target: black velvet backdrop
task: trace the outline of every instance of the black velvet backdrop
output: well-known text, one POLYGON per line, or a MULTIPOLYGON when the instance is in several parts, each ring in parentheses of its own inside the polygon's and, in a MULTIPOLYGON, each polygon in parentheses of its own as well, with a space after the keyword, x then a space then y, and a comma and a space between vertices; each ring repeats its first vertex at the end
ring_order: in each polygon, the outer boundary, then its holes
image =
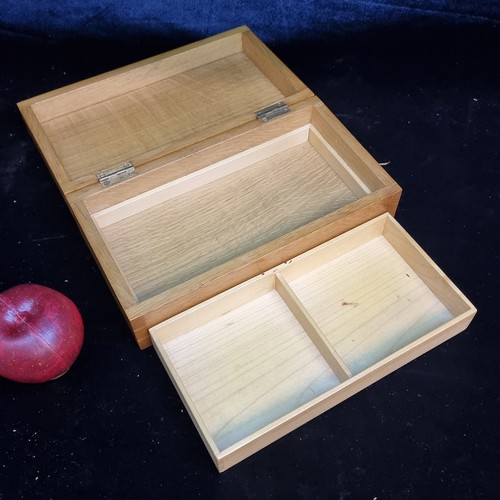
POLYGON ((176 0, 153 0, 142 2, 115 0, 69 0, 58 2, 43 0, 29 2, 16 0, 3 0, 3 7, 0 19, 0 29, 44 36, 78 36, 121 37, 146 33, 162 37, 167 33, 188 32, 199 38, 244 24, 249 25, 266 42, 335 33, 343 35, 347 33, 358 32, 373 26, 392 25, 404 22, 427 21, 431 20, 455 24, 459 23, 492 24, 500 19, 500 5, 497 1, 417 0, 283 0, 279 1, 257 0, 242 2, 231 0, 194 1, 176 0))
POLYGON ((61 379, 42 385, 22 385, 0 378, 0 499, 37 498, 278 498, 363 499, 424 498, 453 499, 498 498, 497 486, 500 475, 498 293, 500 255, 499 236, 500 101, 499 2, 381 2, 274 1, 126 2, 110 1, 24 2, 4 1, 0 3, 0 258, 0 289, 24 282, 42 283, 66 294, 79 306, 87 329, 84 347, 73 368, 61 379), (77 228, 15 107, 18 101, 242 24, 248 24, 329 107, 380 162, 389 162, 387 170, 404 189, 397 218, 480 310, 469 329, 219 476, 153 349, 139 351, 77 228))

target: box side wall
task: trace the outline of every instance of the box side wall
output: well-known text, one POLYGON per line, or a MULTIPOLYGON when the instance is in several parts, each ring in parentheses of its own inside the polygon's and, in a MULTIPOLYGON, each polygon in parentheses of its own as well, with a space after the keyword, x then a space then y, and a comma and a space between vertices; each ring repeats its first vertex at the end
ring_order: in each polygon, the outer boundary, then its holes
POLYGON ((466 297, 408 233, 404 230, 396 220, 391 219, 387 222, 384 235, 389 242, 393 245, 405 261, 413 268, 428 287, 448 309, 455 316, 459 316, 465 313, 475 313, 476 309, 466 297))

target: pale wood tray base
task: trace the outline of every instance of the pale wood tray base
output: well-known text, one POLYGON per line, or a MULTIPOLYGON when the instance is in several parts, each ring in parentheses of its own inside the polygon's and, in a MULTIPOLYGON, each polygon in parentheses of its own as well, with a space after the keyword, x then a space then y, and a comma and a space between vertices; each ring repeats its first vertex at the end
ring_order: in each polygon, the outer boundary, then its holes
POLYGON ((382 235, 328 263, 324 264, 291 281, 290 286, 306 309, 346 364, 352 374, 357 374, 429 332, 451 320, 453 316, 393 247, 382 235))
POLYGON ((272 290, 192 331, 165 344, 165 348, 176 370, 219 450, 224 450, 335 386, 339 381, 276 290, 272 290))

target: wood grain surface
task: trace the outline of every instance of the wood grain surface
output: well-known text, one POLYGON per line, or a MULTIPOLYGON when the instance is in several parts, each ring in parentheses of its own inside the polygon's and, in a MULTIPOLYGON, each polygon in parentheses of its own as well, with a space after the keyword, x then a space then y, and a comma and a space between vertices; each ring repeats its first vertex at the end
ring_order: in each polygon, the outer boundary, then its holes
POLYGON ((272 291, 168 343, 165 347, 183 383, 216 444, 221 451, 340 383, 335 375, 276 291, 272 291))
POLYGON ((337 209, 356 199, 330 166, 307 141, 244 169, 193 190, 103 228, 102 232, 107 244, 139 300, 144 299, 161 291, 170 288, 233 258, 243 254, 337 209))
POLYGON ((146 157, 150 158, 159 152, 165 153, 174 149, 186 141, 193 143, 218 133, 247 119, 248 115, 283 98, 282 94, 242 52, 230 56, 113 97, 44 122, 43 127, 68 176, 72 180, 112 168, 126 161, 140 161, 146 157))

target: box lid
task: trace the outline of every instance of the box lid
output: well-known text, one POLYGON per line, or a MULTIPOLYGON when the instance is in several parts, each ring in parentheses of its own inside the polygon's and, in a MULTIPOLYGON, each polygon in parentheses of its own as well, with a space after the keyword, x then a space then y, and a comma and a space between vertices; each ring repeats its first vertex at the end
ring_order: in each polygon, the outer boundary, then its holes
POLYGON ((224 33, 63 88, 20 102, 19 107, 62 191, 66 194, 101 182, 105 185, 140 172, 147 167, 148 162, 187 148, 192 151, 197 144, 246 124, 259 125, 257 111, 271 107, 261 120, 282 112, 283 108, 271 108, 276 103, 292 104, 314 94, 246 27, 241 27, 224 33))

